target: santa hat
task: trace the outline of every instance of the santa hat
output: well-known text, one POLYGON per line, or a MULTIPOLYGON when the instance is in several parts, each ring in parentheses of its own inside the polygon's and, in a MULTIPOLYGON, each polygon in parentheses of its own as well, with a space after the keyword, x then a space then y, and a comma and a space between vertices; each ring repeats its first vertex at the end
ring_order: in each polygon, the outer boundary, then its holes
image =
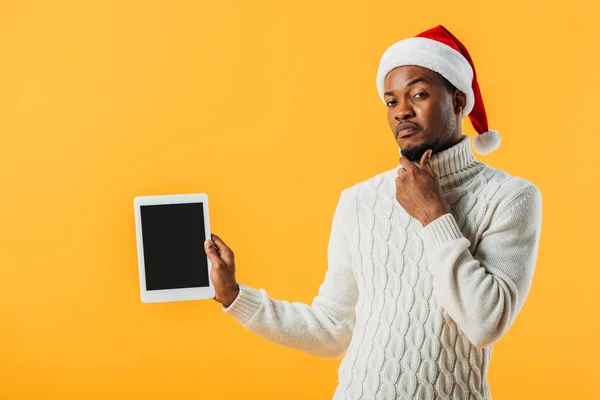
POLYGON ((411 65, 422 66, 440 74, 466 95, 466 104, 462 114, 462 118, 468 115, 477 134, 472 141, 473 148, 480 154, 486 154, 498 148, 500 144, 500 136, 497 131, 488 129, 487 117, 476 76, 475 68, 468 52, 464 45, 442 25, 438 26, 420 33, 416 37, 400 40, 389 47, 382 56, 377 74, 377 88, 380 96, 384 103, 384 86, 385 78, 390 71, 398 66, 411 65))

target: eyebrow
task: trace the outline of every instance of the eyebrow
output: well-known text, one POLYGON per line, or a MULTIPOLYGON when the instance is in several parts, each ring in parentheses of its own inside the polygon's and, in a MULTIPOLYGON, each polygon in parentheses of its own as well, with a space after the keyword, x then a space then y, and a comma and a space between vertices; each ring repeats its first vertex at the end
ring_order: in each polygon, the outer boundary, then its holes
MULTIPOLYGON (((419 77, 409 82, 406 86, 411 86, 419 82, 422 82, 429 83, 429 81, 427 78, 423 77, 419 77)), ((383 94, 385 95, 391 96, 395 93, 392 91, 388 91, 383 94)))

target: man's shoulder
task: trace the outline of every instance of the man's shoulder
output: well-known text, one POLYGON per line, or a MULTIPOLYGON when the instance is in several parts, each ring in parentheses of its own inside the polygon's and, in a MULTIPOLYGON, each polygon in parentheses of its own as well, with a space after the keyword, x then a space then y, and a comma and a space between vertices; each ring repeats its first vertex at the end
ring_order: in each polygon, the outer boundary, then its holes
POLYGON ((504 170, 490 166, 486 164, 479 177, 478 197, 483 197, 491 208, 502 214, 503 210, 508 210, 516 203, 524 199, 528 199, 541 204, 541 192, 537 185, 524 177, 512 174, 504 170))
POLYGON ((396 167, 374 174, 369 177, 355 183, 345 188, 344 191, 356 193, 360 191, 366 187, 370 190, 378 190, 384 188, 385 184, 391 182, 393 183, 397 174, 398 167, 396 167))
POLYGON ((395 192, 395 178, 397 175, 397 167, 385 171, 377 173, 365 179, 359 181, 349 186, 345 186, 342 190, 342 197, 353 203, 364 203, 371 204, 377 202, 377 198, 392 198, 395 192))
POLYGON ((496 192, 495 195, 503 201, 506 202, 510 202, 529 194, 534 193, 538 195, 541 195, 539 188, 531 181, 525 178, 491 166, 486 165, 482 172, 483 184, 485 187, 488 197, 491 197, 490 193, 496 192))

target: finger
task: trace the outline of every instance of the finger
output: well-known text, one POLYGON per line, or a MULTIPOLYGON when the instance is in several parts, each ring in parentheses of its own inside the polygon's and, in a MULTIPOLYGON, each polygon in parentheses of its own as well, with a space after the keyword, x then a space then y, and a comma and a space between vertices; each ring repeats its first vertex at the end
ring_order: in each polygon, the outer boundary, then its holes
POLYGON ((211 233, 211 236, 214 243, 217 248, 224 248, 222 249, 228 248, 228 247, 221 238, 217 235, 213 233, 211 233))
POLYGON ((229 263, 233 261, 233 252, 223 241, 220 237, 214 234, 212 234, 213 239, 215 244, 219 251, 219 253, 222 259, 227 263, 229 263))
POLYGON ((205 247, 205 251, 207 255, 213 264, 214 265, 219 265, 222 261, 212 240, 205 240, 204 247, 205 247))
POLYGON ((436 175, 430 163, 431 153, 432 155, 432 150, 428 149, 423 155, 421 158, 420 163, 421 169, 425 171, 431 175, 434 176, 436 175))
POLYGON ((420 160, 420 164, 421 168, 423 168, 425 163, 426 163, 431 151, 432 150, 428 149, 423 154, 420 160))
POLYGON ((401 157, 400 160, 401 165, 406 169, 406 172, 414 172, 415 169, 418 168, 413 162, 409 160, 405 157, 401 157))

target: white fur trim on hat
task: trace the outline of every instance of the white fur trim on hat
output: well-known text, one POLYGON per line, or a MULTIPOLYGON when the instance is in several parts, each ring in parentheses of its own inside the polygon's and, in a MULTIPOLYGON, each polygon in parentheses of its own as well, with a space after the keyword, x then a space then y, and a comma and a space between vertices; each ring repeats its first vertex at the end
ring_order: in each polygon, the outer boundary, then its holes
POLYGON ((477 134, 472 140, 473 147, 477 153, 482 154, 486 154, 491 152, 498 148, 500 144, 501 140, 500 136, 498 132, 494 130, 490 130, 481 134, 477 134))
POLYGON ((436 40, 422 37, 413 37, 398 41, 389 47, 384 53, 381 58, 377 74, 377 88, 381 99, 385 103, 384 93, 385 79, 388 73, 395 68, 400 66, 413 65, 424 67, 439 73, 466 95, 466 104, 461 117, 467 116, 471 111, 474 105, 474 94, 472 89, 473 71, 467 59, 461 54, 449 46, 436 40))

